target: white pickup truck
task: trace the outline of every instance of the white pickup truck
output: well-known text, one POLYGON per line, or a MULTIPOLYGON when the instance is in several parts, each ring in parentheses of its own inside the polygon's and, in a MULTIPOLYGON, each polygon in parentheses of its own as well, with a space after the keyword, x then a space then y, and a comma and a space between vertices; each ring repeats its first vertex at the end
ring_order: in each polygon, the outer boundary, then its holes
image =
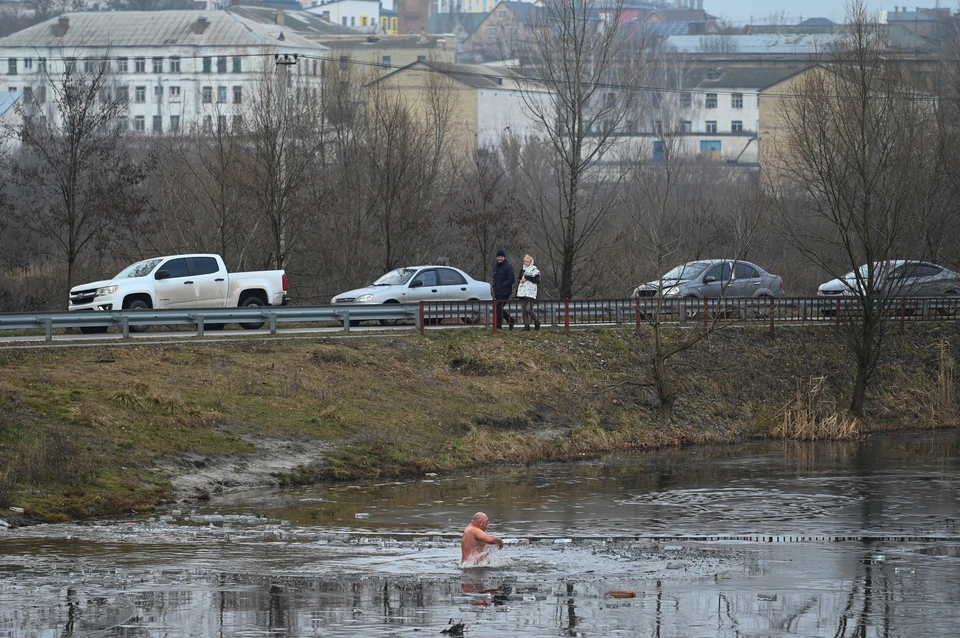
MULTIPOLYGON (((228 273, 221 256, 209 254, 186 254, 147 259, 128 266, 112 279, 74 286, 70 291, 68 311, 106 311, 122 309, 140 310, 149 309, 216 308, 289 305, 287 274, 281 270, 228 273)), ((81 330, 86 333, 101 333, 106 331, 106 327, 86 327, 81 330)), ((262 322, 240 324, 242 328, 255 329, 263 326, 262 322)), ((130 331, 145 331, 148 326, 130 326, 130 331)), ((206 324, 205 329, 222 329, 223 325, 206 324)))

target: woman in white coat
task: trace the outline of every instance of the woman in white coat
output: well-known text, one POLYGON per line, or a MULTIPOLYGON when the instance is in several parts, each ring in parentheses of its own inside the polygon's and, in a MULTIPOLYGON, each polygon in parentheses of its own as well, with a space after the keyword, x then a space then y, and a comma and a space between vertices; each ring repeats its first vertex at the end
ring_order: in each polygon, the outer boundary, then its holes
POLYGON ((540 271, 535 265, 533 259, 530 255, 525 255, 523 262, 523 267, 517 292, 517 298, 521 301, 524 330, 529 331, 531 318, 534 323, 534 330, 539 331, 540 323, 536 308, 536 300, 541 279, 540 271))

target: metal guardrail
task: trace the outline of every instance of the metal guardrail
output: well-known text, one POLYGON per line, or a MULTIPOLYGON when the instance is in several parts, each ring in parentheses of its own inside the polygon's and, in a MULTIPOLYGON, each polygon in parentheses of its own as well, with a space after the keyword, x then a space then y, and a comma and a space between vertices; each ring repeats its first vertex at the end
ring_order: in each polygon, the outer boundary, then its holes
MULTIPOLYGON (((365 304, 340 304, 325 306, 284 306, 253 308, 197 308, 173 310, 120 310, 97 312, 0 313, 0 330, 44 330, 47 341, 52 340, 54 329, 119 328, 124 337, 128 337, 133 326, 193 325, 199 337, 205 334, 205 326, 238 323, 246 327, 268 325, 270 333, 276 333, 279 324, 339 322, 345 331, 363 321, 380 321, 387 324, 399 321, 412 321, 422 334, 428 326, 459 324, 491 326, 494 331, 500 328, 492 319, 502 305, 520 323, 521 303, 517 300, 504 301, 438 302, 375 305, 365 304)), ((857 300, 849 297, 837 298, 794 298, 662 299, 651 298, 608 300, 539 300, 535 304, 541 323, 569 330, 571 326, 615 324, 640 326, 652 322, 658 315, 662 320, 690 325, 700 321, 706 328, 718 321, 769 325, 772 333, 776 324, 815 323, 840 326, 844 318, 858 312, 857 300)), ((899 321, 902 327, 906 322, 956 319, 960 306, 960 297, 900 298, 883 300, 890 318, 899 321)))

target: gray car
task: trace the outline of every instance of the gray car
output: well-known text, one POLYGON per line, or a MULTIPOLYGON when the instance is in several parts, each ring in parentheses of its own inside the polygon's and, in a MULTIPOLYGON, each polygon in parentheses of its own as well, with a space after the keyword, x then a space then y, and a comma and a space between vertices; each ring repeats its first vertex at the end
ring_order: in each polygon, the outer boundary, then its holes
POLYGON ((741 260, 725 259, 710 259, 684 263, 665 273, 660 279, 639 285, 632 293, 631 298, 656 297, 662 286, 663 298, 736 298, 783 297, 785 293, 782 278, 766 271, 755 264, 741 260))
MULTIPOLYGON (((958 305, 955 300, 960 293, 960 274, 933 263, 916 260, 889 260, 882 262, 877 262, 874 267, 875 288, 889 298, 911 297, 920 298, 946 298, 942 301, 932 302, 932 307, 942 313, 955 313, 958 305)), ((862 283, 868 279, 868 265, 864 264, 856 271, 851 271, 840 277, 829 281, 819 286, 817 294, 820 298, 844 300, 855 297, 858 286, 857 272, 862 283)), ((835 302, 831 301, 821 307, 824 315, 832 316, 836 314, 835 302)), ((907 302, 906 311, 911 314, 922 307, 922 302, 907 302)))

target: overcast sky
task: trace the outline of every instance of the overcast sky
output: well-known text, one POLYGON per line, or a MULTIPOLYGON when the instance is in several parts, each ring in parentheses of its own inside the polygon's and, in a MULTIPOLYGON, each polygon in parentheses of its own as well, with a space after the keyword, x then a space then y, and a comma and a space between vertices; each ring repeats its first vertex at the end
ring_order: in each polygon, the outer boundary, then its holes
MULTIPOLYGON (((846 2, 842 0, 759 0, 704 0, 704 9, 712 15, 724 18, 736 24, 745 24, 749 22, 752 15, 754 23, 761 23, 772 14, 786 12, 793 23, 812 17, 825 17, 839 23, 844 19, 846 2)), ((894 0, 868 0, 868 8, 872 11, 883 9, 893 10, 894 0)), ((909 3, 898 0, 898 6, 907 5, 911 11, 917 6, 935 6, 937 0, 927 0, 909 3)), ((953 5, 951 0, 946 3, 941 0, 941 6, 953 5)))

